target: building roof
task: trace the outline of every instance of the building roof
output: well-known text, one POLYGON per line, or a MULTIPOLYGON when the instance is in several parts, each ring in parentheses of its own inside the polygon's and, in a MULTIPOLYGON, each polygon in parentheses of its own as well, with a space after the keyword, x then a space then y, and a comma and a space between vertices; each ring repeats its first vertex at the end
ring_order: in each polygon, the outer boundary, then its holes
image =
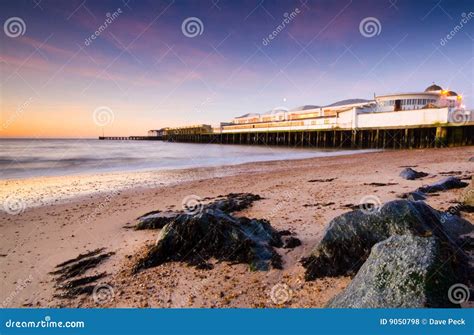
POLYGON ((449 96, 457 96, 458 94, 456 92, 452 91, 448 91, 447 94, 449 96))
POLYGON ((439 92, 429 91, 431 92, 411 92, 399 93, 383 95, 376 96, 376 99, 383 98, 392 97, 411 96, 428 96, 435 97, 439 96, 439 92))
POLYGON ((304 106, 300 106, 293 109, 290 111, 301 111, 315 109, 319 108, 322 106, 314 105, 302 105, 304 106))
POLYGON ((366 103, 371 101, 372 100, 360 99, 357 98, 353 99, 347 99, 339 101, 336 102, 329 105, 323 106, 326 107, 335 107, 340 106, 353 104, 366 103))
POLYGON ((249 113, 242 115, 235 118, 244 118, 253 117, 260 116, 260 114, 256 113, 249 113))
POLYGON ((288 112, 288 109, 285 107, 277 107, 273 109, 262 114, 263 115, 272 115, 280 113, 288 112))
POLYGON ((437 91, 441 91, 442 90, 442 86, 441 88, 440 86, 433 83, 433 84, 425 89, 425 92, 437 91))

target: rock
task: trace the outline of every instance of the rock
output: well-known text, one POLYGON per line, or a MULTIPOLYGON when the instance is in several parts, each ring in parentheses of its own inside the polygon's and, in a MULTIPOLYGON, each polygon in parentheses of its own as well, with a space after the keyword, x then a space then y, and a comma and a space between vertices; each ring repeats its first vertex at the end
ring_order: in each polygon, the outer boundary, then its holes
POLYGON ((286 249, 290 248, 294 248, 301 245, 301 241, 297 238, 292 236, 286 236, 284 237, 283 238, 283 248, 287 248, 286 249))
POLYGON ((450 286, 458 282, 454 272, 455 264, 452 250, 442 250, 443 246, 439 239, 435 236, 427 237, 422 237, 410 235, 395 235, 374 245, 369 257, 347 288, 328 303, 327 307, 336 308, 412 308, 435 307, 455 307, 449 300, 447 292, 450 286))
POLYGON ((137 223, 135 227, 136 230, 151 229, 160 229, 173 220, 180 214, 180 212, 170 211, 165 212, 159 211, 154 211, 145 214, 137 219, 137 223))
MULTIPOLYGON (((248 193, 230 193, 225 196, 218 196, 213 202, 202 205, 202 209, 217 209, 229 214, 233 212, 245 209, 251 206, 254 201, 262 199, 259 195, 248 193)), ((181 214, 187 214, 184 209, 181 211, 169 211, 163 212, 158 210, 147 213, 139 217, 135 226, 135 230, 152 229, 162 229, 167 224, 173 221, 181 214)))
POLYGON ((245 209, 251 206, 254 201, 263 199, 258 195, 250 193, 230 193, 227 195, 219 198, 213 202, 208 205, 207 204, 207 208, 220 210, 228 214, 245 209))
POLYGON ((316 278, 328 276, 354 275, 359 269, 367 258, 373 245, 386 239, 393 235, 411 234, 417 236, 437 236, 441 241, 451 244, 456 242, 460 234, 472 231, 472 224, 454 215, 445 215, 420 201, 396 200, 386 203, 374 212, 364 212, 360 210, 355 210, 341 215, 331 220, 320 243, 316 246, 308 257, 303 258, 301 262, 306 269, 305 276, 306 280, 312 280, 316 278))
POLYGON ((407 199, 413 201, 425 200, 426 198, 426 196, 422 193, 418 191, 413 191, 415 192, 402 193, 404 194, 397 195, 397 197, 403 199, 407 199))
POLYGON ((474 162, 474 157, 470 157, 469 160, 470 162, 474 162))
POLYGON ((418 192, 427 193, 433 193, 441 191, 444 191, 452 189, 461 188, 468 186, 468 183, 462 182, 459 178, 450 176, 450 177, 445 178, 433 184, 421 187, 417 189, 418 192))
POLYGON ((466 206, 470 206, 470 207, 474 206, 474 178, 469 185, 464 191, 462 199, 462 203, 466 206))
POLYGON ((460 216, 462 211, 463 212, 470 213, 474 212, 474 206, 471 206, 463 204, 458 203, 458 204, 448 207, 445 212, 447 216, 448 215, 455 215, 460 216))
POLYGON ((212 258, 222 261, 228 261, 238 263, 248 263, 253 270, 268 270, 270 265, 275 268, 282 268, 281 256, 274 249, 274 247, 282 247, 283 243, 280 234, 265 220, 249 219, 244 217, 236 218, 218 209, 207 208, 200 213, 195 215, 181 214, 161 230, 156 245, 150 248, 146 255, 138 261, 134 268, 134 272, 147 268, 157 266, 166 262, 179 261, 203 268, 208 267, 201 265, 212 258))
POLYGON ((277 233, 281 236, 286 236, 293 235, 293 233, 289 230, 282 230, 277 233))
POLYGON ((424 177, 428 176, 428 173, 422 172, 417 171, 409 167, 407 167, 401 171, 400 176, 401 177, 407 180, 413 180, 424 177))

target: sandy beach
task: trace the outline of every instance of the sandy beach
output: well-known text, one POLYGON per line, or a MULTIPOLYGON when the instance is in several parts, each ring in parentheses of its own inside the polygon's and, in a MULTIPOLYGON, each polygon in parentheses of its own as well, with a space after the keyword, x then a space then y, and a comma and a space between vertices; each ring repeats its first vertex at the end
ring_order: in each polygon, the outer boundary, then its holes
MULTIPOLYGON (((358 205, 364 197, 375 196, 383 203, 397 198, 397 194, 411 191, 450 175, 469 179, 474 169, 474 163, 468 160, 474 155, 474 147, 374 152, 354 155, 297 160, 253 163, 224 167, 181 170, 170 172, 171 183, 153 183, 153 172, 104 175, 97 179, 75 176, 1 182, 9 191, 21 195, 36 194, 28 201, 36 201, 35 207, 27 207, 16 215, 0 212, 1 243, 0 248, 0 267, 2 282, 0 300, 4 307, 262 307, 282 307, 270 299, 270 291, 277 285, 286 285, 291 296, 283 307, 322 307, 334 296, 345 288, 351 279, 347 277, 317 279, 311 282, 304 282, 304 270, 299 262, 318 242, 329 220, 349 210, 346 205, 358 205), (201 270, 179 263, 169 263, 131 275, 130 268, 140 254, 157 240, 158 230, 137 231, 130 228, 139 216, 153 210, 181 209, 183 198, 194 195, 204 198, 227 194, 233 192, 249 192, 260 195, 264 199, 254 202, 252 207, 235 214, 248 217, 267 219, 275 228, 293 231, 303 244, 293 249, 277 249, 283 258, 283 270, 253 271, 245 264, 215 263, 213 270, 201 270), (49 273, 60 263, 96 248, 103 248, 116 254, 96 268, 89 270, 88 275, 105 271, 110 274, 102 280, 111 287, 111 298, 98 303, 86 294, 73 299, 57 299, 53 278, 49 273), (399 172, 407 165, 430 174, 426 177, 413 181, 401 179, 399 172), (34 193, 36 187, 46 190, 48 185, 50 193, 62 189, 66 198, 54 204, 40 202, 48 193, 34 193), (133 181, 127 189, 114 190, 112 181, 125 178, 133 181), (99 193, 83 194, 83 188, 98 188, 99 193), (106 194, 100 191, 104 184, 101 178, 109 181, 106 194), (375 185, 371 183, 383 183, 388 185, 375 185)), ((445 210, 459 199, 463 190, 448 190, 427 198, 427 203, 436 209, 445 210)), ((474 223, 472 214, 463 214, 466 219, 474 223)))

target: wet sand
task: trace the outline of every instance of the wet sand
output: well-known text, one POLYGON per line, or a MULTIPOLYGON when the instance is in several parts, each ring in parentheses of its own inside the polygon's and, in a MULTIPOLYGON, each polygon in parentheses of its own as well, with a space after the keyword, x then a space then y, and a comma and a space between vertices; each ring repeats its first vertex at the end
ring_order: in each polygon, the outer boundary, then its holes
MULTIPOLYGON (((244 164, 235 166, 174 171, 168 182, 155 182, 152 172, 103 175, 104 180, 111 180, 110 184, 77 176, 47 178, 30 181, 9 181, 9 194, 26 197, 37 207, 26 206, 22 212, 14 215, 0 211, 0 273, 3 283, 0 293, 0 302, 6 307, 32 306, 109 307, 321 307, 350 282, 350 277, 326 278, 307 283, 303 279, 304 271, 298 260, 314 247, 330 219, 347 211, 346 204, 357 204, 367 196, 376 196, 382 203, 396 198, 396 194, 410 191, 449 175, 469 177, 474 169, 474 163, 467 160, 474 155, 474 147, 379 152, 345 156, 244 164), (211 270, 198 270, 179 263, 170 263, 132 275, 129 269, 139 253, 156 241, 158 231, 136 231, 125 228, 134 222, 137 217, 152 210, 180 209, 184 198, 190 195, 213 197, 233 192, 251 192, 265 197, 237 215, 268 219, 275 228, 292 230, 303 243, 295 249, 277 249, 283 257, 283 270, 250 271, 248 265, 219 263, 211 270), (88 274, 106 271, 111 274, 103 280, 111 286, 112 296, 97 303, 89 295, 70 300, 54 298, 55 289, 52 276, 48 274, 59 263, 101 246, 116 254, 88 274), (45 200, 47 192, 40 196, 34 191, 37 185, 43 190, 45 185, 51 185, 50 192, 56 192, 58 183, 63 183, 64 200, 51 205, 45 200), (398 176, 405 165, 430 174, 426 177, 412 182, 398 176), (276 304, 270 292, 282 289, 288 298, 283 305, 276 304), (125 178, 132 181, 127 189, 114 190, 113 183, 125 178), (107 184, 108 193, 83 193, 92 188, 100 190, 107 184), (375 186, 370 183, 389 183, 395 185, 375 186), (331 181, 308 181, 335 178, 331 181)), ((437 209, 446 209, 458 199, 463 190, 450 190, 428 198, 427 203, 437 209)), ((464 216, 473 223, 473 213, 464 216)))

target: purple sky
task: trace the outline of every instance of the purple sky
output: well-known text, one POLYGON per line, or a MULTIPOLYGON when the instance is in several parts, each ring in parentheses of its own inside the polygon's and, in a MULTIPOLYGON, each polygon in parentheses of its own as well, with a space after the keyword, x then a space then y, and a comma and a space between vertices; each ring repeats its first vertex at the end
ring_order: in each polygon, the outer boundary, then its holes
POLYGON ((67 1, 27 0, 0 4, 1 19, 5 26, 0 38, 1 82, 2 102, 0 136, 97 136, 104 130, 107 135, 140 135, 153 128, 201 123, 214 124, 248 112, 264 112, 276 107, 292 108, 306 104, 322 105, 349 98, 370 98, 375 94, 423 90, 433 82, 462 94, 468 108, 473 108, 474 80, 474 6, 472 1, 220 1, 67 1), (198 29, 201 34, 188 37, 192 32, 183 31, 182 22, 191 17, 198 18, 202 24, 198 29), (24 34, 17 36, 5 27, 9 18, 20 18, 25 24, 24 34), (365 18, 378 24, 375 36, 360 29, 360 24, 365 18), (85 42, 115 11, 115 19, 90 43, 85 42), (93 111, 105 109, 110 115, 104 123, 97 122, 93 111), (464 25, 448 40, 441 41, 459 24, 464 25), (293 12, 292 18, 281 31, 278 26, 293 12), (275 38, 263 42, 266 37, 276 31, 275 38))

